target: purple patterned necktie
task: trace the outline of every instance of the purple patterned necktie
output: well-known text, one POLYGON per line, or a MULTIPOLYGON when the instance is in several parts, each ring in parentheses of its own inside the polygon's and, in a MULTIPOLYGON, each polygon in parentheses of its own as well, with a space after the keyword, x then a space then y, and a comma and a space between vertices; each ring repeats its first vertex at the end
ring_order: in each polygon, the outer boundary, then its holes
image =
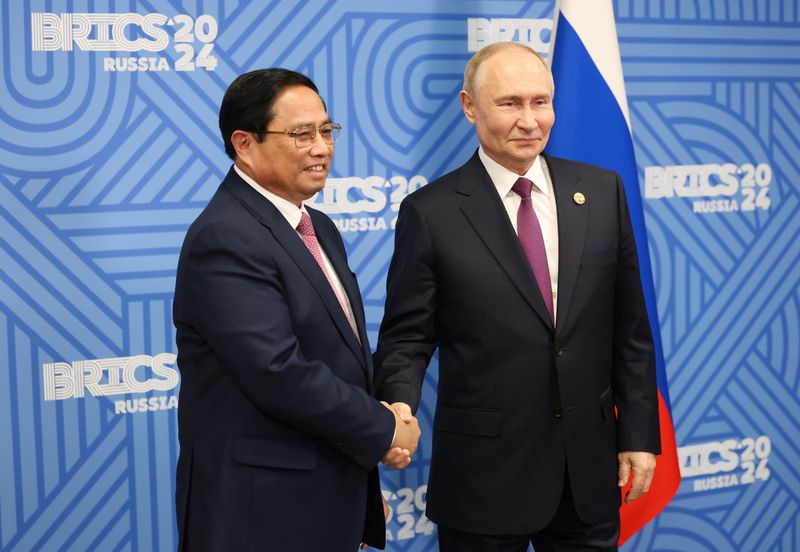
POLYGON ((348 314, 348 310, 333 281, 328 271, 325 266, 322 256, 321 251, 310 216, 304 212, 301 215, 301 219, 297 226, 297 231, 301 236, 306 246, 316 261, 325 276, 345 315, 355 335, 358 339, 358 332, 355 322, 348 314))
POLYGON ((531 192, 533 184, 528 178, 520 177, 515 183, 512 190, 522 198, 517 215, 518 236, 538 285, 551 319, 554 323, 554 309, 551 283, 547 257, 544 241, 540 225, 532 205, 531 192))

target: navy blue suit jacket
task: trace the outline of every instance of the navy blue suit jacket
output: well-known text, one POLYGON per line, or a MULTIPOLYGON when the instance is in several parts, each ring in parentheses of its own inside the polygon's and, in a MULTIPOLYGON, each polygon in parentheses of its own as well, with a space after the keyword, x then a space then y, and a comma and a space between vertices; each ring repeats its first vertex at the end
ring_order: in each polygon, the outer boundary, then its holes
POLYGON ((349 268, 341 238, 328 216, 308 208, 320 243, 341 280, 355 314, 360 341, 355 336, 325 276, 299 236, 280 212, 231 170, 210 202, 188 231, 179 259, 173 317, 177 329, 178 363, 182 378, 178 410, 180 453, 177 470, 177 514, 182 550, 346 550, 352 552, 362 539, 382 548, 385 534, 376 464, 392 443, 394 416, 371 396, 373 369, 358 284, 349 268))
POLYGON ((417 408, 426 367, 435 349, 439 349, 439 376, 427 504, 428 516, 437 523, 478 534, 528 535, 542 528, 555 514, 567 467, 577 512, 586 523, 611 518, 621 499, 617 486, 617 451, 659 451, 658 409, 653 344, 643 298, 634 239, 621 181, 615 173, 581 163, 545 156, 555 192, 558 220, 559 252, 557 320, 554 328, 527 260, 497 192, 477 153, 463 166, 419 190, 402 202, 397 224, 395 253, 389 270, 387 303, 376 355, 377 396, 390 402, 403 401, 417 408), (583 205, 573 199, 576 191, 586 196, 583 205))

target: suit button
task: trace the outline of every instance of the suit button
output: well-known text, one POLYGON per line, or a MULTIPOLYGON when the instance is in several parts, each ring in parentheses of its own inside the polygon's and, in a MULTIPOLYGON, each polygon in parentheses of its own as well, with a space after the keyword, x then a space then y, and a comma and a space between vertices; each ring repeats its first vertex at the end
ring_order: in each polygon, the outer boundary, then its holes
POLYGON ((557 419, 562 417, 562 411, 561 407, 555 407, 553 410, 553 417, 557 419))
POLYGON ((556 356, 559 357, 563 355, 563 349, 560 345, 556 345, 554 351, 556 356))

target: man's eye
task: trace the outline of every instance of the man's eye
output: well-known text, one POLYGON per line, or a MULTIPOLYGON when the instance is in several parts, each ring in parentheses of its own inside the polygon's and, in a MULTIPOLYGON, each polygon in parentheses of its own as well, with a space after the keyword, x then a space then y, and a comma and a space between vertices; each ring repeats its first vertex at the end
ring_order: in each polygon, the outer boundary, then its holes
POLYGON ((324 128, 320 130, 320 134, 324 137, 326 138, 331 136, 333 132, 331 128, 324 128))
POLYGON ((310 140, 312 135, 311 131, 309 130, 299 130, 294 132, 294 134, 297 139, 304 140, 310 140))

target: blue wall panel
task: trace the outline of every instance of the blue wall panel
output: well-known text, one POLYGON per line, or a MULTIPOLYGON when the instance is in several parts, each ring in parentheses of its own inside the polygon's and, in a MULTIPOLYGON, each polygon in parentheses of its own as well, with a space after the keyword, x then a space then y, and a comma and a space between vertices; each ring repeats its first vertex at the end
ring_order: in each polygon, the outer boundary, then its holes
MULTIPOLYGON (((311 202, 330 214, 340 228, 363 291, 371 344, 377 340, 398 205, 405 195, 464 162, 478 144, 457 103, 464 65, 476 47, 501 39, 520 40, 547 54, 554 5, 552 0, 397 2, 383 1, 232 2, 60 1, 25 0, 0 6, 0 492, 0 550, 170 550, 178 543, 173 510, 177 391, 174 335, 170 313, 176 260, 185 230, 213 193, 229 166, 217 129, 217 109, 228 83, 245 70, 278 65, 303 71, 316 81, 334 119, 344 125, 327 188, 311 202), (121 34, 108 24, 127 25, 121 34)), ((626 545, 626 550, 800 550, 800 176, 800 7, 795 0, 619 0, 614 2, 638 164, 683 481, 671 505, 626 545)), ((392 509, 389 550, 436 550, 434 528, 423 516, 437 378, 436 362, 428 371, 420 417, 424 438, 414 462, 405 472, 383 472, 384 489, 392 509)))

